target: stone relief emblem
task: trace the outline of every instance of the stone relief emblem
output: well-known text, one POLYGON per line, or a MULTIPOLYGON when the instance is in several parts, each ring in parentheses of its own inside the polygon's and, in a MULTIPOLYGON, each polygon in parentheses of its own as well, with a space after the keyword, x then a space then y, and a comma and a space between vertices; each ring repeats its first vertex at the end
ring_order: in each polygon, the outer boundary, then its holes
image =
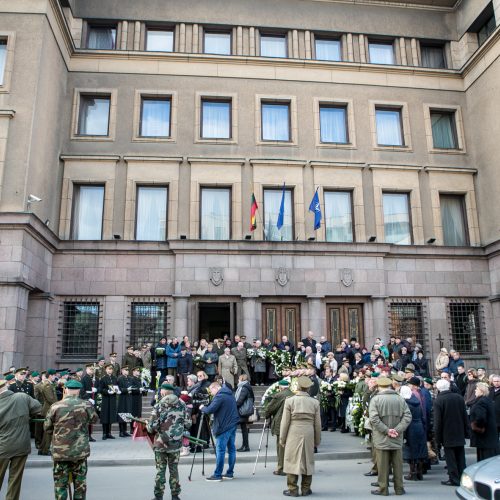
POLYGON ((341 271, 341 281, 344 286, 349 287, 351 286, 354 280, 353 277, 353 273, 352 269, 347 268, 343 268, 341 271))
POLYGON ((283 268, 279 268, 276 274, 276 280, 280 286, 284 286, 288 283, 289 279, 289 271, 285 268, 281 267, 283 268))
POLYGON ((221 268, 210 268, 210 280, 214 286, 218 286, 222 284, 224 278, 223 276, 223 272, 221 268))

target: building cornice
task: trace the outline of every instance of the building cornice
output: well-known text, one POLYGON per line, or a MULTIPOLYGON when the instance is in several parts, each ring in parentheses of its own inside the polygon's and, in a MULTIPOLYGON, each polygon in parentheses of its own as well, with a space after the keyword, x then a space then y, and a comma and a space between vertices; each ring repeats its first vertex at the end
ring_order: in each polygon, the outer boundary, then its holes
POLYGON ((346 168, 361 169, 366 168, 367 164, 363 162, 341 162, 319 161, 309 161, 309 165, 314 168, 346 168))
POLYGON ((469 174, 467 175, 473 174, 473 175, 478 173, 478 170, 474 168, 460 167, 428 166, 424 166, 423 169, 427 172, 445 172, 450 173, 469 174))
POLYGON ((269 165, 286 167, 293 166, 299 166, 303 167, 307 165, 308 161, 306 160, 284 159, 279 159, 273 158, 269 159, 261 158, 250 158, 249 163, 254 166, 262 166, 269 165))
POLYGON ((157 162, 176 163, 180 164, 183 160, 183 157, 151 156, 145 156, 141 155, 135 156, 132 155, 128 156, 123 156, 123 160, 128 163, 133 162, 157 162))
POLYGON ((385 169, 398 170, 407 170, 420 171, 424 168, 423 167, 418 165, 402 164, 369 164, 367 165, 370 170, 375 169, 382 169, 387 170, 385 169))
POLYGON ((246 158, 222 158, 200 157, 188 157, 187 159, 188 163, 193 164, 201 163, 206 164, 211 164, 215 165, 220 164, 229 164, 242 165, 246 162, 246 158))
POLYGON ((113 161, 118 162, 122 158, 118 155, 81 155, 61 154, 59 158, 63 161, 81 161, 102 162, 106 162, 113 161))

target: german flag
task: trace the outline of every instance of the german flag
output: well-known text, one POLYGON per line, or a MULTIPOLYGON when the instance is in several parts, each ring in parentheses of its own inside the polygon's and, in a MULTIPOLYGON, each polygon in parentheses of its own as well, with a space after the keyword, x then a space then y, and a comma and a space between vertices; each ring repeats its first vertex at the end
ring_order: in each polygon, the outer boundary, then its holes
POLYGON ((258 209, 258 205, 256 201, 254 193, 252 193, 251 204, 251 210, 250 227, 250 231, 254 231, 257 227, 256 218, 256 212, 258 209))

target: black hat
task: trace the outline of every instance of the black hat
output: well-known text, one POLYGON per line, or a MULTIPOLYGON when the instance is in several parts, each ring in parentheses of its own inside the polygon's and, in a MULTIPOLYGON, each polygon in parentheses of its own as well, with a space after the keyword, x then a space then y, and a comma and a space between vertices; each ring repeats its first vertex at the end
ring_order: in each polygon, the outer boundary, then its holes
POLYGON ((421 382, 419 378, 415 377, 412 377, 408 380, 408 384, 418 387, 422 386, 421 385, 421 382))

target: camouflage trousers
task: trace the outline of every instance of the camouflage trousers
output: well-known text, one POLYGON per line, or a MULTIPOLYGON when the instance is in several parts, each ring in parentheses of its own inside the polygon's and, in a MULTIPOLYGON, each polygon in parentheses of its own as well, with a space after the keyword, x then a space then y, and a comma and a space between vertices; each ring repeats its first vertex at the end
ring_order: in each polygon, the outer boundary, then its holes
POLYGON ((53 474, 55 490, 55 500, 66 500, 68 497, 68 488, 70 480, 70 475, 74 486, 73 499, 76 500, 85 500, 86 496, 87 459, 73 462, 67 461, 55 461, 53 467, 53 474))
POLYGON ((155 479, 154 496, 162 498, 164 493, 166 481, 166 469, 168 464, 169 474, 169 484, 172 496, 180 494, 181 490, 178 471, 178 467, 180 452, 170 453, 155 451, 155 459, 157 472, 155 479))

